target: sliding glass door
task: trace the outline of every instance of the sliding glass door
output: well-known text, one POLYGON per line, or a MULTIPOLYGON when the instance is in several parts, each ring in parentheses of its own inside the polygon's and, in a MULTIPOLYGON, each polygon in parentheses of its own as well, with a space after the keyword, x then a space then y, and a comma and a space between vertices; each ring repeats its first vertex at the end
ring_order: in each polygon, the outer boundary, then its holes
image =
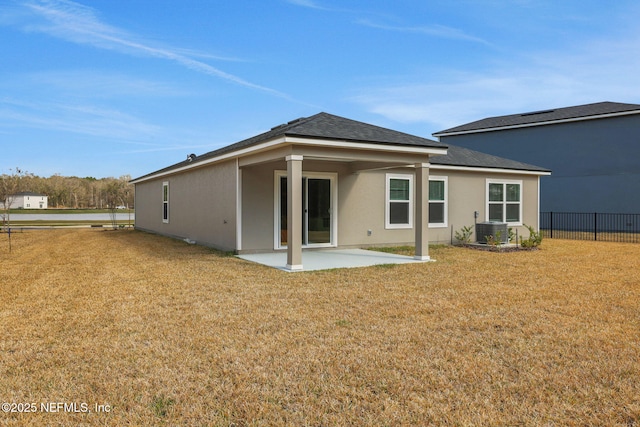
MULTIPOLYGON (((334 199, 333 194, 333 177, 322 177, 314 174, 302 177, 302 246, 332 246, 333 242, 333 229, 334 225, 333 210, 334 199)), ((278 211, 277 219, 279 223, 277 229, 279 236, 279 247, 286 247, 288 243, 287 226, 287 175, 278 175, 277 180, 277 203, 278 211)))
POLYGON ((303 244, 309 245, 318 244, 331 244, 331 182, 329 179, 307 178, 303 178, 303 244))

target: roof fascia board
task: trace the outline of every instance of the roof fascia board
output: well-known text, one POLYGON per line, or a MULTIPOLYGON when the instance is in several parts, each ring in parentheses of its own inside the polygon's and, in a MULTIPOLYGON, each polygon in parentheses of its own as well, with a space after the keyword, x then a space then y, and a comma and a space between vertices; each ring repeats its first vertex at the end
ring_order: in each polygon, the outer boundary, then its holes
POLYGON ((362 150, 393 152, 411 153, 433 155, 443 155, 447 154, 447 148, 414 146, 406 145, 395 145, 380 143, 372 143, 360 142, 356 143, 345 140, 334 140, 297 137, 286 137, 286 141, 294 144, 303 145, 320 146, 342 148, 352 148, 362 150))
POLYGON ((543 171, 536 171, 515 169, 495 168, 472 167, 466 166, 462 166, 442 165, 431 163, 430 169, 435 170, 442 170, 474 172, 490 173, 511 174, 533 175, 542 176, 547 176, 551 175, 551 172, 543 171))
POLYGON ((363 150, 412 153, 430 155, 443 155, 447 153, 447 149, 443 148, 395 145, 368 143, 355 143, 347 141, 319 139, 314 139, 282 136, 264 142, 259 144, 235 150, 207 159, 163 172, 159 172, 145 177, 130 181, 133 184, 141 183, 147 181, 157 179, 166 176, 177 174, 191 169, 203 167, 211 164, 234 158, 236 158, 273 148, 279 145, 296 144, 300 145, 319 146, 341 148, 353 148, 363 150))
POLYGON ((487 132, 513 129, 546 125, 591 120, 616 117, 629 115, 640 114, 640 110, 634 110, 632 111, 621 112, 615 113, 603 114, 591 116, 580 117, 565 119, 553 120, 524 124, 504 126, 499 126, 495 127, 471 130, 454 132, 439 132, 432 134, 438 137, 447 136, 451 136, 467 134, 487 132))
POLYGON ((179 168, 173 169, 163 172, 156 173, 143 178, 137 179, 130 182, 134 184, 167 176, 183 172, 188 170, 205 166, 215 163, 234 158, 241 157, 248 154, 271 148, 278 145, 286 142, 286 137, 279 137, 260 144, 232 151, 191 164, 186 165, 179 168))

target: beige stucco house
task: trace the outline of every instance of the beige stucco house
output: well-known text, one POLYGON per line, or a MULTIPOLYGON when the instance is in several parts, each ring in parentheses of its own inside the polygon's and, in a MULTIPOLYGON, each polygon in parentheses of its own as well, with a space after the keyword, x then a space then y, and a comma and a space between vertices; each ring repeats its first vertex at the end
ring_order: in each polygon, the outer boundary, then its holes
POLYGON ((416 246, 416 258, 427 260, 429 242, 450 243, 454 231, 478 221, 503 221, 515 228, 538 224, 540 177, 551 173, 546 169, 441 143, 431 140, 324 113, 319 114, 274 127, 267 132, 200 156, 191 155, 185 161, 132 180, 136 187, 136 229, 192 240, 200 244, 241 253, 276 251, 287 251, 287 269, 302 269, 302 250, 317 248, 342 248, 408 244, 416 246))

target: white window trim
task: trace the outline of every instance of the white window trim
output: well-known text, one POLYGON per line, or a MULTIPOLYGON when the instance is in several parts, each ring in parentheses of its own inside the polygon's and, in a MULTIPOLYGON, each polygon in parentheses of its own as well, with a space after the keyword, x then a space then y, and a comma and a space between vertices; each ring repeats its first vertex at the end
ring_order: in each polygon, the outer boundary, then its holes
POLYGON ((162 203, 162 222, 165 223, 169 223, 170 213, 169 208, 170 192, 169 187, 169 183, 168 181, 164 181, 162 185, 162 193, 161 197, 162 203), (166 201, 164 200, 165 188, 166 188, 167 199, 166 201), (164 206, 165 204, 167 205, 166 212, 166 219, 164 214, 165 210, 164 206))
MULTIPOLYGON (((429 228, 444 228, 448 227, 448 176, 433 176, 429 175, 429 181, 444 181, 444 223, 433 223, 429 222, 429 228)), ((431 204, 431 201, 427 202, 431 204)))
POLYGON ((386 174, 385 197, 385 229, 409 229, 413 228, 414 194, 413 179, 415 178, 410 174, 386 174), (408 202, 409 206, 408 217, 408 223, 404 224, 390 224, 390 203, 392 202, 390 199, 390 183, 391 179, 400 179, 409 181, 409 198, 408 202))
MULTIPOLYGON (((520 184, 520 193, 519 191, 520 199, 519 204, 520 220, 516 222, 507 222, 507 225, 514 226, 523 226, 523 220, 524 208, 523 197, 524 189, 522 180, 509 180, 491 179, 487 179, 486 182, 485 209, 485 217, 488 222, 490 217, 489 212, 489 188, 490 184, 520 184)), ((503 205, 503 218, 506 213, 504 208, 506 204, 506 188, 505 189, 504 195, 505 199, 502 203, 503 205)))

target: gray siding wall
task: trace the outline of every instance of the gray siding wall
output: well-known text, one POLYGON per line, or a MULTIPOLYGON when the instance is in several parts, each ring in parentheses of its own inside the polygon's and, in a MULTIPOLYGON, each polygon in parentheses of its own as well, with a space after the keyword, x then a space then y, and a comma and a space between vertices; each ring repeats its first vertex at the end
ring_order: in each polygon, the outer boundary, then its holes
POLYGON ((242 251, 248 251, 274 250, 274 169, 286 170, 286 163, 280 162, 242 168, 242 251))
POLYGON ((188 238, 200 244, 224 250, 236 250, 236 167, 235 160, 230 161, 151 181, 136 184, 136 228, 160 234, 183 239, 188 238), (162 223, 162 190, 163 182, 169 182, 169 223, 162 223))
MULTIPOLYGON (((385 186, 387 173, 412 174, 411 169, 393 169, 346 176, 340 181, 340 203, 339 242, 341 246, 374 246, 414 244, 415 229, 385 229, 385 186), (368 237, 368 230, 373 232, 368 237)), ((486 204, 486 191, 487 179, 498 181, 522 181, 522 215, 523 223, 538 229, 539 206, 538 201, 538 177, 514 174, 489 174, 485 173, 442 170, 432 167, 429 175, 447 177, 448 196, 447 201, 447 227, 430 225, 429 230, 429 239, 431 243, 451 243, 452 232, 458 231, 464 226, 474 225, 474 211, 478 211, 480 215, 476 222, 487 221, 486 204)), ((528 232, 524 226, 512 227, 522 236, 528 236, 528 232)))
POLYGON ((391 169, 389 170, 363 172, 346 176, 340 181, 339 206, 340 213, 339 232, 339 245, 350 246, 377 246, 415 244, 415 229, 385 229, 386 173, 399 174, 413 174, 412 169, 391 169), (371 236, 368 235, 368 230, 371 230, 371 236))
MULTIPOLYGON (((275 171, 286 171, 286 161, 267 163, 255 166, 246 167, 242 169, 242 250, 248 252, 274 250, 274 201, 275 171)), ((329 172, 338 174, 338 186, 341 187, 343 178, 351 174, 345 162, 321 162, 308 160, 303 162, 303 172, 329 172)), ((337 194, 341 197, 342 191, 340 187, 337 194)), ((338 204, 339 213, 341 203, 339 199, 338 204)), ((342 219, 339 215, 338 222, 342 219)))
MULTIPOLYGON (((440 171, 433 167, 431 173, 433 175, 448 177, 448 228, 430 228, 430 240, 434 243, 450 243, 452 236, 464 226, 472 226, 477 222, 488 221, 487 206, 487 180, 498 181, 522 181, 521 193, 522 225, 512 227, 518 235, 527 237, 529 233, 524 224, 528 225, 538 229, 539 225, 538 176, 511 174, 457 171, 440 171), (474 215, 475 211, 479 212, 479 217, 475 220, 474 215)), ((471 241, 476 240, 475 232, 471 241)), ((452 241, 456 243, 455 236, 452 241)))
MULTIPOLYGON (((413 174, 413 169, 396 169, 351 173, 346 163, 303 161, 303 171, 334 172, 338 174, 338 246, 343 247, 357 247, 414 244, 415 229, 385 229, 385 190, 387 173, 404 174, 413 174)), ((538 227, 538 177, 514 174, 491 174, 474 172, 437 170, 434 166, 430 171, 431 175, 448 176, 448 219, 446 227, 429 227, 429 234, 431 243, 450 243, 452 231, 456 231, 466 225, 474 225, 474 211, 481 212, 477 222, 486 221, 486 179, 523 181, 522 193, 523 223, 538 227)), ((284 161, 242 168, 242 252, 274 250, 274 170, 286 170, 286 165, 284 161)), ((524 227, 516 227, 520 235, 529 235, 524 227)))
POLYGON ((553 175, 541 178, 541 211, 640 213, 640 197, 636 197, 640 190, 640 115, 627 116, 482 133, 441 137, 441 142, 452 144, 503 157, 521 161, 551 169, 553 175))

